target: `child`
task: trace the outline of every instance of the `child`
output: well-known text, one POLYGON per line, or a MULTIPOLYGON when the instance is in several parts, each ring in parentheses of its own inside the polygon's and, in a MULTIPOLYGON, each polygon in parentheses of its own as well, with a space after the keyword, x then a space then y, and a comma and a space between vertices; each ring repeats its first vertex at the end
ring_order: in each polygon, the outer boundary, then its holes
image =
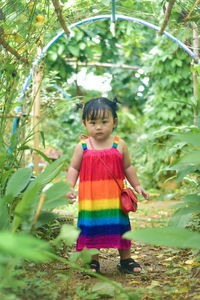
MULTIPOLYGON (((87 102, 83 108, 82 121, 88 132, 89 138, 83 140, 77 144, 67 176, 67 181, 72 183, 73 189, 79 176, 79 203, 78 226, 81 230, 76 247, 77 251, 81 250, 85 247, 89 249, 93 248, 97 249, 104 248, 117 248, 120 256, 120 263, 117 268, 122 272, 133 274, 141 271, 141 266, 132 259, 130 249, 131 245, 130 241, 122 238, 123 234, 130 230, 130 226, 129 217, 122 211, 120 203, 120 190, 113 178, 111 174, 112 173, 117 179, 121 187, 123 187, 123 180, 126 178, 137 193, 142 194, 147 200, 149 197, 148 193, 141 187, 134 168, 131 164, 126 143, 122 140, 111 135, 118 122, 117 115, 117 98, 111 101, 106 98, 96 98, 87 102), (110 173, 104 164, 105 163, 111 172, 110 173)), ((98 273, 100 272, 99 258, 98 255, 94 255, 90 264, 91 271, 98 273)), ((66 195, 68 199, 74 199, 76 195, 73 191, 66 195)))

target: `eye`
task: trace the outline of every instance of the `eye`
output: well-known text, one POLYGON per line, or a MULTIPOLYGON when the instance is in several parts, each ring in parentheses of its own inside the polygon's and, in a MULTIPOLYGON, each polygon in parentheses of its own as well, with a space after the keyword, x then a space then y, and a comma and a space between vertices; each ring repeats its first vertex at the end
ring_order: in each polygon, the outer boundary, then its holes
POLYGON ((106 124, 108 122, 105 120, 104 119, 103 124, 106 124))
POLYGON ((91 126, 92 125, 95 125, 95 122, 94 121, 90 121, 91 126))

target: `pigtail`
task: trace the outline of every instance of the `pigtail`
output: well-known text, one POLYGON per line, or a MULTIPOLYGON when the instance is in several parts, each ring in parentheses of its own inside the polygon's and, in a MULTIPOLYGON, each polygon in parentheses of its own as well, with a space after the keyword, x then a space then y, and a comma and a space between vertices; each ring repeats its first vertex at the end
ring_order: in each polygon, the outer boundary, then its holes
POLYGON ((84 107, 83 103, 76 103, 76 111, 80 110, 78 109, 83 109, 83 105, 84 107))
POLYGON ((117 112, 118 108, 118 103, 122 103, 116 98, 118 97, 115 96, 112 101, 112 105, 115 112, 117 112))
POLYGON ((119 103, 120 105, 121 103, 122 102, 118 100, 116 96, 114 97, 112 102, 116 105, 119 103))

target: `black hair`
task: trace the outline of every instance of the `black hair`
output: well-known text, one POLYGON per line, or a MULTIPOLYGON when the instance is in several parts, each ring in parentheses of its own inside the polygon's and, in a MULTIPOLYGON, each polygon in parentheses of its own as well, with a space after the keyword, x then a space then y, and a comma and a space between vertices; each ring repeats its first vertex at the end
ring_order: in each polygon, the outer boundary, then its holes
POLYGON ((99 115, 100 112, 103 112, 103 116, 102 116, 104 119, 107 110, 109 110, 111 112, 114 119, 117 118, 117 111, 118 107, 117 106, 117 102, 119 102, 116 97, 111 102, 109 99, 102 97, 98 98, 95 98, 90 100, 84 105, 82 115, 82 119, 83 121, 91 119, 91 120, 95 120, 99 115))

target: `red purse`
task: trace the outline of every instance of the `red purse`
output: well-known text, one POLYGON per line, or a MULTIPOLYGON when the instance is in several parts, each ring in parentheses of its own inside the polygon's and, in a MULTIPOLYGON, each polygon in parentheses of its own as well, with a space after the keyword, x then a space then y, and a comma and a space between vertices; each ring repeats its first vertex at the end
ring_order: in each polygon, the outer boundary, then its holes
MULTIPOLYGON (((117 184, 121 192, 121 193, 120 197, 122 210, 123 210, 125 214, 129 214, 127 213, 131 211, 136 212, 137 210, 137 201, 138 201, 137 197, 131 188, 121 188, 118 181, 117 180, 113 174, 110 169, 102 159, 99 155, 98 156, 100 160, 113 178, 117 184)), ((90 138, 89 139, 90 144, 92 148, 93 150, 94 148, 90 138)))
POLYGON ((137 196, 136 196, 131 188, 126 188, 121 190, 121 195, 120 197, 121 201, 121 205, 124 212, 126 214, 131 211, 136 212, 137 210, 137 200, 138 202, 137 196))

